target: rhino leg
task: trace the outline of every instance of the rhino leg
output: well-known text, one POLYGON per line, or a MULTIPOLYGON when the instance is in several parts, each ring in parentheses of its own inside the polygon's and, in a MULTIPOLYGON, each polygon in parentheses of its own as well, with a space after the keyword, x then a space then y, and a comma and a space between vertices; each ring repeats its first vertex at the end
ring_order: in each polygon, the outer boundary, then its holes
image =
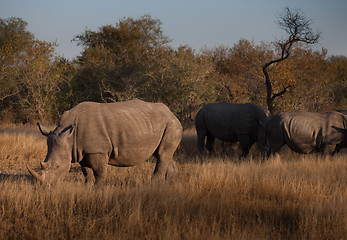
POLYGON ((81 163, 82 169, 82 171, 85 178, 85 183, 89 185, 92 185, 94 181, 94 174, 92 168, 86 166, 82 166, 82 165, 81 163))
POLYGON ((202 154, 204 152, 204 148, 205 138, 207 134, 206 131, 202 130, 198 130, 197 133, 197 145, 199 153, 202 154))
POLYGON ((95 153, 97 154, 87 154, 81 162, 80 164, 82 168, 83 173, 86 178, 86 183, 90 184, 93 180, 93 175, 94 175, 96 182, 95 180, 95 185, 102 185, 104 181, 106 178, 107 172, 108 158, 106 154, 101 154, 95 153))
POLYGON ((239 135, 239 140, 242 151, 242 153, 241 157, 245 157, 248 156, 251 144, 250 137, 247 135, 241 135, 240 137, 239 135))
POLYGON ((209 152, 209 154, 213 154, 214 152, 214 146, 215 138, 212 134, 208 132, 207 134, 206 147, 209 152))
POLYGON ((152 181, 161 180, 164 178, 167 172, 168 166, 169 168, 170 162, 174 161, 171 159, 173 158, 169 159, 169 157, 164 155, 158 156, 157 157, 157 163, 154 171, 152 177, 152 181))
POLYGON ((171 125, 169 125, 163 135, 161 142, 156 150, 153 155, 157 158, 157 163, 151 180, 158 180, 163 179, 165 175, 166 177, 174 171, 175 164, 173 158, 174 153, 176 150, 181 140, 182 136, 182 127, 176 123, 171 125))
POLYGON ((174 174, 176 172, 177 168, 175 163, 176 162, 172 160, 168 165, 166 173, 166 176, 164 177, 168 178, 174 174))
POLYGON ((323 149, 321 149, 322 154, 325 155, 332 155, 332 156, 336 154, 337 152, 338 154, 339 149, 339 145, 337 144, 326 144, 323 149))
POLYGON ((341 144, 337 144, 335 148, 331 154, 333 156, 338 153, 340 152, 338 151, 340 151, 342 147, 341 148, 341 144))

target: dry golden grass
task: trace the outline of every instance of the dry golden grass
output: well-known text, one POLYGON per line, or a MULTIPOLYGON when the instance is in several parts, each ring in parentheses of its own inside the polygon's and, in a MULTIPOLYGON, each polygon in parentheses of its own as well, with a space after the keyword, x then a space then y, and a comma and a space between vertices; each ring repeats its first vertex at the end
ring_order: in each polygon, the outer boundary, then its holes
POLYGON ((289 154, 282 155, 282 159, 272 159, 262 162, 255 157, 239 163, 234 157, 230 158, 221 154, 214 157, 200 157, 196 154, 194 131, 186 132, 176 157, 177 165, 177 172, 175 176, 163 183, 151 184, 150 177, 154 168, 154 163, 150 161, 138 166, 130 168, 109 167, 107 182, 104 188, 91 188, 84 185, 82 175, 78 165, 74 165, 61 184, 53 187, 46 187, 35 183, 26 171, 26 164, 36 168, 44 158, 46 152, 45 139, 40 136, 35 128, 28 127, 0 130, 0 239, 234 239, 347 239, 347 161, 345 153, 332 157, 289 154))

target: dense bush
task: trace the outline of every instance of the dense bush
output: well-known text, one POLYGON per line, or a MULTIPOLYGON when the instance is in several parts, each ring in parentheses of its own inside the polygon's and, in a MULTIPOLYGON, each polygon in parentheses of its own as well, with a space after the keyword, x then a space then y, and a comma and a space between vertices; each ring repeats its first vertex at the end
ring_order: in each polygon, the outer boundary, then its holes
MULTIPOLYGON (((188 126, 197 111, 204 103, 224 100, 238 103, 251 102, 266 106, 266 90, 262 68, 264 64, 275 56, 279 51, 274 44, 266 43, 258 44, 242 39, 232 47, 218 47, 214 49, 195 50, 188 46, 181 46, 176 49, 169 45, 170 39, 163 34, 160 21, 146 15, 138 19, 124 18, 114 25, 101 26, 97 31, 87 30, 74 38, 77 44, 83 46, 83 52, 75 59, 71 61, 58 56, 55 50, 56 44, 37 40, 26 28, 28 24, 19 18, 0 19, 0 112, 2 119, 14 122, 42 121, 55 122, 63 112, 80 102, 88 100, 101 102, 120 101, 137 98, 148 101, 163 102, 188 126)), ((289 58, 269 69, 275 92, 281 90, 282 86, 292 85, 284 95, 276 101, 276 109, 283 111, 301 110, 324 111, 345 108, 347 103, 346 89, 347 69, 347 56, 328 56, 326 50, 314 51, 306 45, 296 44, 289 58)))

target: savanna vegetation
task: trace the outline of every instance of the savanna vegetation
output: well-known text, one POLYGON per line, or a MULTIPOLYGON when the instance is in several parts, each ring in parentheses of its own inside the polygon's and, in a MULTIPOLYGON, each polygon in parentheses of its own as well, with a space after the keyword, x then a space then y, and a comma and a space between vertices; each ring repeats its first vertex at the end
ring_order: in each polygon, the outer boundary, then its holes
POLYGON ((100 26, 98 30, 87 30, 75 36, 73 41, 84 48, 81 55, 72 60, 64 59, 55 52, 56 43, 40 41, 27 30, 27 22, 18 18, 0 19, 0 116, 3 121, 24 123, 37 121, 56 122, 64 111, 83 101, 111 102, 139 98, 147 101, 162 102, 168 105, 186 127, 190 125, 197 110, 205 103, 225 100, 237 103, 250 102, 266 106, 274 95, 286 90, 284 95, 278 95, 276 101, 271 102, 272 112, 298 110, 325 111, 345 108, 347 103, 346 89, 347 67, 347 58, 343 56, 328 56, 327 50, 313 51, 310 44, 318 41, 320 33, 311 36, 310 21, 300 12, 292 17, 290 9, 285 9, 283 17, 279 19, 279 26, 288 32, 288 39, 258 44, 242 38, 232 46, 220 46, 213 49, 203 49, 197 50, 187 45, 176 48, 170 47, 170 38, 163 33, 160 20, 154 19, 147 14, 137 19, 125 18, 113 25, 100 26), (271 91, 269 96, 268 89, 267 79, 271 79, 271 91), (291 24, 287 24, 288 17, 292 20, 291 24), (264 77, 264 68, 268 74, 264 77))
POLYGON ((80 166, 74 164, 61 183, 52 187, 35 184, 32 178, 26 170, 26 166, 38 167, 38 161, 44 159, 46 153, 45 138, 39 135, 37 128, 13 126, 3 127, 0 133, 0 162, 1 166, 0 181, 0 233, 2 239, 344 239, 347 234, 347 174, 346 154, 341 153, 333 157, 317 155, 301 155, 285 152, 280 159, 270 159, 265 162, 259 162, 256 153, 247 161, 239 162, 237 157, 227 156, 222 153, 213 157, 198 157, 195 148, 195 131, 186 130, 181 145, 175 156, 177 171, 173 177, 164 182, 151 184, 150 179, 155 163, 150 161, 136 167, 126 168, 109 167, 106 185, 101 188, 92 188, 85 185, 80 166))
POLYGON ((27 22, 18 18, 0 19, 0 116, 2 123, 0 127, 0 235, 2 239, 344 239, 347 234, 347 164, 345 151, 334 156, 310 155, 298 155, 284 149, 280 158, 271 158, 262 162, 256 150, 244 161, 239 161, 237 146, 217 146, 217 155, 208 157, 197 155, 195 131, 189 128, 198 109, 207 102, 228 101, 238 103, 251 102, 266 106, 268 99, 263 68, 269 63, 266 69, 272 88, 271 97, 277 94, 276 101, 272 102, 274 111, 308 110, 313 111, 324 111, 347 108, 347 56, 329 56, 326 50, 315 51, 310 48, 309 42, 299 41, 290 46, 290 56, 273 64, 271 62, 286 56, 286 48, 281 48, 286 41, 260 44, 244 39, 233 45, 197 50, 189 46, 171 47, 169 38, 163 33, 160 20, 145 15, 137 19, 125 18, 113 25, 100 26, 98 30, 87 30, 75 36, 74 41, 83 48, 82 54, 71 61, 62 57, 55 52, 56 43, 40 41, 27 30, 27 22), (175 155, 177 171, 173 177, 164 182, 152 184, 150 180, 155 164, 152 159, 141 165, 130 168, 109 167, 106 186, 99 188, 85 186, 80 166, 74 163, 60 185, 49 186, 37 185, 27 171, 26 166, 37 168, 46 155, 47 149, 45 139, 31 123, 38 120, 54 125, 64 111, 83 101, 111 102, 128 100, 133 98, 166 103, 186 127, 181 145, 175 155))

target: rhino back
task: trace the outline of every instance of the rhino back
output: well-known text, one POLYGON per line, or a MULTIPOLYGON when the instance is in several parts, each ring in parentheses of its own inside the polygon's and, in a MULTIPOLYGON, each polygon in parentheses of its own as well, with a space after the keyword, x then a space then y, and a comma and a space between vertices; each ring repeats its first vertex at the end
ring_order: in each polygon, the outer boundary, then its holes
POLYGON ((75 125, 76 128, 75 147, 77 149, 78 159, 80 159, 84 153, 107 153, 115 161, 115 165, 135 165, 137 162, 146 160, 151 156, 159 144, 168 123, 173 121, 180 123, 174 115, 165 105, 161 104, 148 103, 138 100, 133 100, 128 102, 116 103, 101 103, 85 102, 78 105, 64 114, 61 120, 61 125, 75 125))
POLYGON ((299 112, 285 113, 280 113, 276 119, 279 123, 277 125, 281 126, 286 143, 291 149, 297 152, 302 153, 308 153, 314 150, 319 150, 322 145, 329 144, 335 144, 342 140, 341 139, 342 135, 337 131, 336 131, 335 127, 342 127, 341 117, 336 113, 320 113, 297 111, 299 112))
POLYGON ((236 104, 225 102, 217 103, 206 104, 204 111, 204 119, 206 126, 210 133, 219 139, 225 141, 237 141, 240 135, 248 135, 252 136, 255 141, 257 132, 258 125, 258 121, 264 121, 268 118, 267 114, 264 109, 256 105, 251 103, 241 104, 236 104))

